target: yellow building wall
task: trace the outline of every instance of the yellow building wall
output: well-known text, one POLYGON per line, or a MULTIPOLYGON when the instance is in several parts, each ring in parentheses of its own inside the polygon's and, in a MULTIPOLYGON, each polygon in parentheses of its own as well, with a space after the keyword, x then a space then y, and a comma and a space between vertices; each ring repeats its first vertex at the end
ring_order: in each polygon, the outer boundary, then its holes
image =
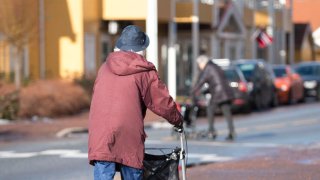
MULTIPOLYGON (((136 20, 134 21, 145 20, 147 17, 147 12, 148 0, 102 0, 102 19, 107 20, 136 20)), ((170 7, 171 3, 169 2, 172 0, 159 0, 157 1, 158 5, 158 18, 159 22, 165 21, 166 22, 169 20, 170 16, 170 7)))
POLYGON ((39 54, 39 39, 37 35, 30 43, 29 46, 29 61, 30 77, 28 78, 33 79, 39 79, 40 77, 40 71, 39 54))
MULTIPOLYGON (((24 58, 28 58, 29 62, 28 66, 30 66, 28 70, 30 74, 30 79, 38 79, 39 77, 39 51, 38 26, 39 6, 38 1, 34 0, 35 1, 30 1, 28 4, 28 11, 24 12, 26 13, 35 13, 33 14, 29 14, 28 18, 30 19, 30 22, 35 23, 32 29, 25 35, 28 35, 28 43, 26 47, 28 51, 28 57, 24 58), (35 18, 36 19, 31 19, 31 18, 35 18)), ((10 69, 10 61, 12 60, 10 56, 10 51, 9 49, 10 45, 6 42, 0 40, 0 73, 5 73, 5 77, 8 81, 11 74, 15 73, 10 69)), ((24 69, 24 67, 21 68, 24 69)))
POLYGON ((35 79, 39 79, 40 77, 40 62, 39 41, 39 20, 38 22, 39 14, 39 6, 38 2, 40 1, 35 1, 36 5, 31 8, 35 9, 32 11, 37 14, 36 15, 35 17, 37 18, 35 21, 36 25, 35 26, 37 27, 34 32, 37 33, 33 35, 28 46, 29 56, 29 68, 30 76, 29 78, 34 80, 35 79))
MULTIPOLYGON (((192 23, 195 16, 193 14, 193 3, 191 2, 178 2, 176 6, 176 21, 179 23, 192 23)), ((212 6, 200 3, 199 3, 199 15, 198 19, 200 23, 211 23, 212 15, 212 6)))
POLYGON ((9 51, 9 47, 7 43, 3 41, 0 41, 0 74, 2 77, 3 75, 6 80, 10 79, 9 78, 10 70, 10 66, 9 51))
POLYGON ((147 0, 102 0, 102 10, 103 8, 102 18, 105 20, 145 20, 147 15, 147 0))
POLYGON ((60 51, 60 76, 63 78, 70 78, 79 77, 83 74, 84 70, 84 41, 83 12, 83 6, 82 1, 67 0, 67 4, 69 8, 70 16, 71 28, 74 34, 74 39, 67 37, 62 37, 59 39, 60 51))
POLYGON ((102 19, 102 8, 101 10, 102 1, 100 0, 83 0, 83 19, 85 23, 96 22, 102 19))
POLYGON ((46 13, 46 35, 45 33, 46 41, 46 78, 71 78, 76 77, 82 75, 83 71, 83 39, 84 35, 83 30, 83 0, 45 0, 46 13))
POLYGON ((258 26, 265 27, 269 25, 269 21, 268 14, 267 12, 259 11, 258 10, 255 14, 255 25, 258 26))

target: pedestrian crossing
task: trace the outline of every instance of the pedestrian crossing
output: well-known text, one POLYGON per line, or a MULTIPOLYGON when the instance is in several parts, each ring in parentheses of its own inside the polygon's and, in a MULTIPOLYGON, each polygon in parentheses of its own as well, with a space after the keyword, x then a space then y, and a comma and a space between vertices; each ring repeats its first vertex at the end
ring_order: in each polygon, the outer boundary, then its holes
POLYGON ((61 149, 54 149, 52 150, 47 150, 36 152, 24 152, 6 151, 0 151, 0 158, 4 159, 5 158, 9 159, 20 158, 30 158, 38 156, 57 156, 61 158, 86 158, 88 157, 87 153, 82 152, 79 150, 61 149))
MULTIPOLYGON (((87 159, 88 155, 87 152, 83 152, 79 150, 71 149, 54 149, 50 150, 46 150, 37 152, 26 152, 6 151, 0 151, 0 159, 14 159, 31 158, 38 157, 53 156, 57 156, 60 158, 67 159, 65 158, 72 159, 87 159)), ((193 161, 205 163, 206 162, 222 162, 229 161, 234 159, 233 157, 221 156, 220 156, 216 154, 205 154, 195 153, 191 153, 187 155, 189 163, 190 162, 195 162, 193 161)))

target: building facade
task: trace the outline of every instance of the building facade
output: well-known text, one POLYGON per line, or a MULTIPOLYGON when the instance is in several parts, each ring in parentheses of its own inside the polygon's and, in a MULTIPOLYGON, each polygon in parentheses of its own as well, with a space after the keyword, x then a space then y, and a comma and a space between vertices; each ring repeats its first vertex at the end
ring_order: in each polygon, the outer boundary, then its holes
MULTIPOLYGON (((104 62, 107 55, 113 51, 115 42, 124 27, 130 24, 138 25, 147 32, 151 40, 148 55, 148 59, 156 65, 162 79, 167 83, 172 94, 186 94, 196 74, 197 69, 195 59, 202 48, 206 49, 210 57, 215 58, 243 59, 262 58, 272 63, 284 63, 288 55, 285 50, 286 34, 292 33, 286 4, 280 6, 277 0, 272 0, 273 8, 261 5, 260 1, 246 0, 231 1, 217 0, 134 0, 53 0, 38 0, 35 12, 38 18, 36 26, 38 30, 36 36, 25 48, 23 67, 24 76, 31 79, 50 78, 78 78, 82 76, 89 78, 94 78, 98 68, 104 62), (271 29, 270 33, 274 39, 272 45, 265 48, 259 48, 256 41, 252 36, 259 27, 271 29)), ((12 72, 10 46, 3 41, 4 37, 0 35, 0 72, 7 75, 12 72)))

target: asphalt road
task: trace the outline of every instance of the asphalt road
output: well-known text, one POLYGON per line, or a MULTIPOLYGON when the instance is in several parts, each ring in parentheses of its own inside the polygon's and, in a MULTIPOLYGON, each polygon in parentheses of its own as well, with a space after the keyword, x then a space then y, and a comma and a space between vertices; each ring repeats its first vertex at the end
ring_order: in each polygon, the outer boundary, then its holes
MULTIPOLYGON (((210 162, 218 162, 238 160, 244 158, 257 156, 263 154, 267 155, 282 147, 295 149, 308 146, 311 147, 320 148, 320 103, 312 102, 305 104, 299 104, 291 106, 282 106, 271 110, 244 115, 238 115, 234 116, 237 135, 235 142, 226 142, 224 139, 227 134, 226 123, 221 117, 217 117, 216 127, 218 131, 218 137, 216 141, 208 139, 188 139, 187 143, 188 151, 188 159, 187 164, 192 165, 210 162)), ((83 134, 63 139, 51 141, 21 142, 0 147, 0 179, 8 180, 13 179, 45 180, 56 179, 62 180, 83 179, 92 179, 92 167, 87 164, 87 135, 83 134)), ((148 137, 146 144, 146 148, 169 148, 163 151, 168 151, 180 145, 176 137, 171 136, 171 130, 167 123, 154 124, 151 128, 146 130, 148 137)), ((197 131, 206 130, 206 121, 200 118, 197 122, 197 131)), ((163 153, 156 150, 151 153, 163 153)))

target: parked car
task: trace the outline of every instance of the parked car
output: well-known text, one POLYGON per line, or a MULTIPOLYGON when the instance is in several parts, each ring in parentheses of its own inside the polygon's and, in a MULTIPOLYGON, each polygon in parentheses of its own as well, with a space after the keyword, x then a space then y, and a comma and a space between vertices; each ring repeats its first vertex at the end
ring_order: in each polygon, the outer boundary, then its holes
POLYGON ((299 74, 298 74, 288 65, 274 65, 273 68, 274 73, 276 77, 275 82, 275 86, 277 89, 277 95, 279 103, 286 104, 291 104, 294 102, 298 102, 303 101, 304 97, 303 81, 299 74))
POLYGON ((306 63, 301 63, 296 65, 295 69, 297 73, 301 76, 303 80, 304 90, 304 96, 307 97, 314 97, 318 100, 320 100, 320 62, 304 62, 306 63))
POLYGON ((275 76, 270 65, 261 59, 243 59, 239 60, 236 60, 232 63, 239 67, 243 74, 245 78, 248 82, 250 87, 252 87, 252 91, 250 93, 250 97, 252 105, 258 110, 276 106, 278 105, 277 90, 274 85, 275 76))
POLYGON ((251 88, 249 87, 247 82, 239 68, 236 66, 224 66, 226 67, 222 67, 222 68, 227 79, 234 92, 235 98, 232 103, 232 107, 233 111, 238 112, 242 112, 247 113, 251 112, 250 94, 251 88))
POLYGON ((226 78, 229 82, 230 87, 232 88, 235 96, 235 98, 232 103, 232 108, 233 112, 240 112, 247 113, 251 112, 252 107, 251 106, 250 97, 250 93, 252 89, 249 85, 244 76, 242 72, 237 66, 233 65, 231 61, 228 59, 212 59, 211 61, 221 67, 224 72, 226 78))
MULTIPOLYGON (((232 88, 235 96, 235 98, 232 103, 232 111, 235 112, 240 112, 247 113, 251 112, 251 110, 250 91, 253 89, 248 86, 248 83, 244 77, 244 76, 238 67, 231 64, 231 61, 227 59, 212 59, 212 62, 216 64, 221 67, 221 68, 224 72, 226 78, 229 82, 230 87, 232 88)), ((206 93, 207 89, 209 88, 207 84, 205 84, 202 88, 203 95, 200 97, 198 97, 198 105, 201 111, 207 106, 210 100, 211 96, 211 95, 206 93)), ((217 108, 215 113, 221 113, 219 108, 217 108)))

